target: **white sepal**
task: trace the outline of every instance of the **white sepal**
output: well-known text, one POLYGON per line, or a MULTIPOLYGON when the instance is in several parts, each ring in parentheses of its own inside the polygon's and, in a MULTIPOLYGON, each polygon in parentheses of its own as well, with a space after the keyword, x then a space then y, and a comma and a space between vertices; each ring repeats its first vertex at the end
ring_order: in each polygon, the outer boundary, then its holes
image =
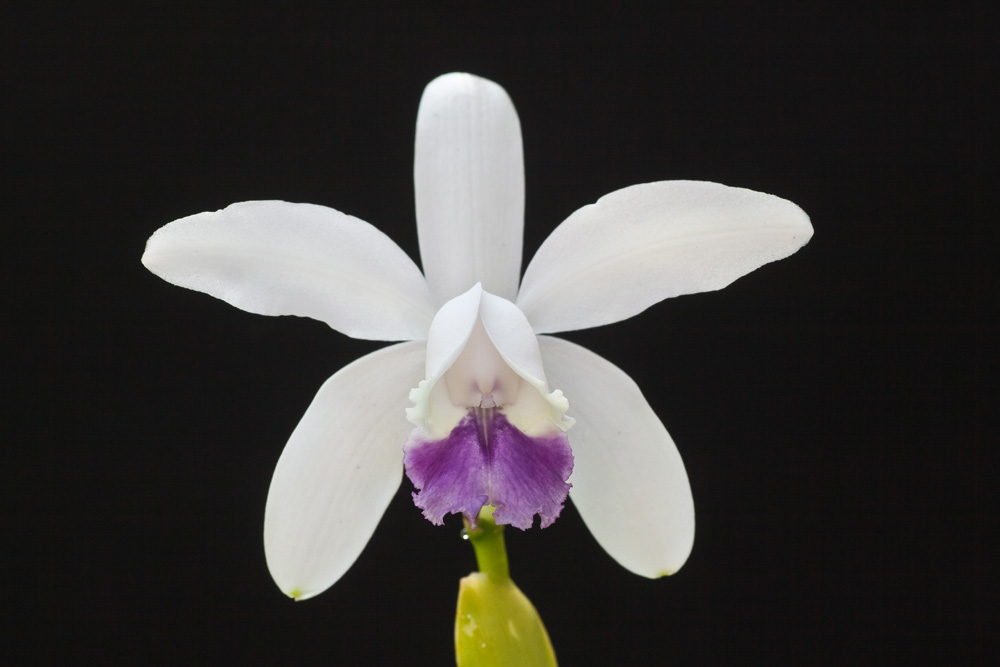
POLYGON ((596 540, 623 567, 642 576, 653 578, 675 573, 685 562, 692 549, 695 525, 693 500, 687 475, 678 450, 661 422, 630 377, 608 361, 584 348, 561 339, 541 336, 539 342, 550 383, 564 390, 570 402, 570 412, 577 420, 569 435, 575 460, 570 497, 596 540))
POLYGON ((413 426, 404 419, 408 387, 415 386, 423 373, 425 346, 422 342, 407 342, 379 350, 344 367, 325 382, 291 436, 277 463, 267 498, 264 522, 264 544, 268 567, 280 590, 299 600, 315 596, 334 584, 359 556, 399 486, 402 474, 402 445, 413 426))
POLYGON ((438 306, 478 283, 493 294, 512 300, 516 294, 521 264, 524 203, 524 175, 520 124, 514 107, 505 90, 494 82, 465 73, 450 73, 437 78, 427 85, 419 106, 416 133, 414 175, 418 232, 422 264, 438 306))

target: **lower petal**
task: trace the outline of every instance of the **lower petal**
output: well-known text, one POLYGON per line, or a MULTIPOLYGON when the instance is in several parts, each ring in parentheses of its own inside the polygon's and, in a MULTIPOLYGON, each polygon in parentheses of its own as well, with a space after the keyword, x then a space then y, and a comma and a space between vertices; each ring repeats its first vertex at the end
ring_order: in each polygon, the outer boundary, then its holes
POLYGON ((675 573, 685 562, 692 549, 695 524, 693 498, 683 462, 671 438, 630 377, 608 361, 578 345, 556 338, 540 336, 539 343, 549 381, 563 389, 570 400, 570 407, 577 421, 570 432, 575 459, 572 499, 588 528, 602 547, 625 568, 639 575, 654 578, 675 573))
POLYGON ((264 516, 264 544, 268 567, 279 588, 292 598, 303 599, 319 594, 338 580, 359 556, 399 486, 402 477, 400 447, 412 427, 403 416, 408 401, 407 390, 422 377, 426 345, 412 341, 381 349, 356 361, 337 372, 321 388, 293 433, 277 464, 270 487, 264 516))
POLYGON ((535 514, 539 515, 542 528, 550 525, 559 515, 571 485, 566 482, 573 470, 573 456, 565 433, 556 427, 542 434, 529 436, 513 425, 500 409, 473 408, 444 439, 432 439, 424 428, 414 429, 404 448, 404 462, 407 474, 419 490, 414 496, 415 504, 422 509, 426 518, 440 526, 446 513, 462 513, 473 523, 484 503, 496 506, 494 517, 498 524, 510 524, 522 529, 531 527, 535 514))

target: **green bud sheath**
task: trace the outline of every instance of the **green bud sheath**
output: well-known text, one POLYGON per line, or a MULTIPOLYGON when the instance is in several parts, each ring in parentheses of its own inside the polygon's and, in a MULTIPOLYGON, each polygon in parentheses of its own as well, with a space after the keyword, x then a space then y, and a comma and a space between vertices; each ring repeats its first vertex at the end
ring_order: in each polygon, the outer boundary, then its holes
POLYGON ((456 660, 459 667, 553 667, 557 665, 555 654, 543 624, 533 605, 509 577, 502 527, 493 522, 491 506, 480 512, 476 527, 468 526, 464 535, 474 546, 480 571, 461 579, 455 627, 456 660))

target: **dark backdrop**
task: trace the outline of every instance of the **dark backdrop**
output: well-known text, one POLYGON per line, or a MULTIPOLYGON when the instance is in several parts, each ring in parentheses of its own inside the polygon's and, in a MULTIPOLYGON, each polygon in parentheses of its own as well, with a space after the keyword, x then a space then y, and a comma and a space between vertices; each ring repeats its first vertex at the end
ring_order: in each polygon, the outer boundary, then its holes
POLYGON ((997 408, 995 225, 987 226, 987 144, 995 125, 996 62, 988 52, 995 34, 981 3, 837 3, 607 3, 593 9, 462 4, 307 5, 283 10, 153 3, 83 9, 41 4, 2 23, 4 332, 3 571, 4 654, 15 664, 450 664, 456 581, 475 566, 455 523, 435 529, 412 506, 406 481, 366 550, 343 579, 318 599, 293 604, 274 587, 265 568, 260 527, 269 479, 285 440, 324 379, 377 344, 349 339, 312 320, 255 316, 158 280, 138 263, 146 237, 171 219, 253 198, 325 204, 372 222, 417 257, 412 190, 413 129, 421 90, 437 74, 463 69, 495 80, 507 88, 522 117, 527 178, 526 255, 570 212, 612 190, 643 181, 697 178, 774 193, 800 204, 811 216, 817 233, 807 248, 718 292, 673 299, 619 325, 566 335, 611 359, 634 377, 679 444, 694 490, 698 527, 692 558, 677 576, 652 582, 627 573, 598 547, 570 504, 554 527, 508 534, 513 575, 540 610, 564 665, 727 664, 889 664, 897 660, 984 661, 995 637, 996 585, 986 493, 997 472, 986 417, 997 408))

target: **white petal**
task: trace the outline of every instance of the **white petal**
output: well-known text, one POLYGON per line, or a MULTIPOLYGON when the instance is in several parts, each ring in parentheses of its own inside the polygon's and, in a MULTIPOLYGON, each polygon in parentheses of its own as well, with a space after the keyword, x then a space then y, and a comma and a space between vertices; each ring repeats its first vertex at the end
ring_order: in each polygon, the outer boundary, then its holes
POLYGON ((420 103, 417 121, 414 174, 419 243, 424 271, 438 304, 442 304, 478 282, 490 293, 512 300, 516 294, 521 264, 524 203, 524 177, 520 123, 509 96, 498 84, 469 74, 453 73, 438 77, 427 86, 420 103))
POLYGON ((543 336, 539 341, 550 384, 562 389, 569 400, 570 412, 577 420, 569 435, 575 461, 570 496, 592 534, 602 547, 625 568, 637 574, 652 578, 675 573, 685 562, 692 548, 694 535, 694 506, 686 471, 673 441, 630 377, 605 359, 573 343, 543 336))
POLYGON ((323 592, 340 578, 359 556, 400 484, 402 473, 402 446, 412 427, 404 416, 409 388, 417 384, 423 373, 425 344, 411 341, 386 348, 363 357, 337 372, 323 385, 293 433, 277 463, 267 499, 264 522, 264 544, 268 567, 278 587, 289 596, 303 600, 323 592))
POLYGON ((670 181, 631 186, 602 197, 597 203, 579 209, 551 233, 529 264, 516 302, 539 333, 584 329, 627 319, 668 297, 720 289, 764 264, 789 256, 809 241, 813 231, 807 215, 795 204, 771 195, 706 182, 670 181))
POLYGON ((264 315, 297 315, 318 319, 351 337, 378 340, 424 339, 434 311, 427 283, 412 260, 384 234, 366 222, 326 207, 277 201, 254 201, 234 204, 220 211, 200 213, 173 222, 156 231, 147 243, 143 264, 166 281, 215 296, 243 310, 264 315))

